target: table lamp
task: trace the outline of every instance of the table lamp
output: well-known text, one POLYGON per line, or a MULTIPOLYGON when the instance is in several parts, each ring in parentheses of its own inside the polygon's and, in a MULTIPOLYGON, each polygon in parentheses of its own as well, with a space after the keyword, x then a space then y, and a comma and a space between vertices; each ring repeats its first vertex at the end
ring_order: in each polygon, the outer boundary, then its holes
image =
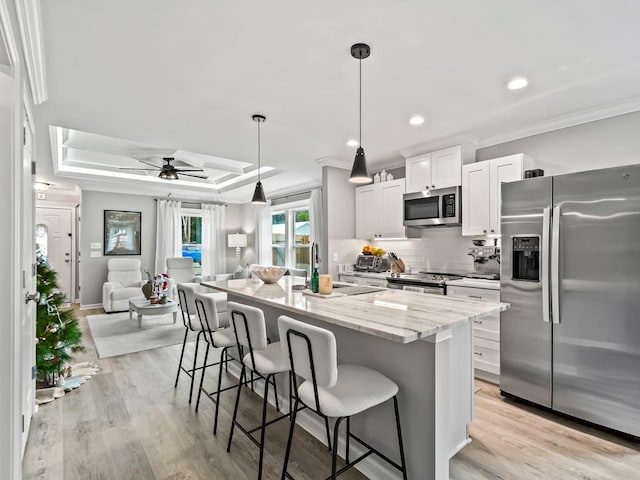
POLYGON ((241 248, 247 246, 247 235, 240 233, 236 233, 232 234, 228 234, 228 247, 231 248, 236 247, 236 270, 240 266, 241 248))

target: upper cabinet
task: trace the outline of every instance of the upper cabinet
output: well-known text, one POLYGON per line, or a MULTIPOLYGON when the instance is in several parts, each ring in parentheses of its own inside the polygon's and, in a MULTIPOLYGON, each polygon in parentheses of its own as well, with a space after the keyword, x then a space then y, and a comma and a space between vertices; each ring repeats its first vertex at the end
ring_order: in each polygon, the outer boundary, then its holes
POLYGON ((501 189, 501 183, 516 181, 523 179, 524 171, 532 167, 532 159, 522 154, 517 154, 485 161, 462 166, 462 235, 500 235, 501 189))
POLYGON ((394 181, 376 183, 355 188, 356 202, 356 238, 362 239, 385 238, 405 238, 405 232, 403 221, 403 195, 405 191, 405 179, 392 180, 394 181))
POLYGON ((461 185, 462 147, 459 145, 427 153, 406 159, 406 192, 410 193, 433 189, 444 188, 461 185))

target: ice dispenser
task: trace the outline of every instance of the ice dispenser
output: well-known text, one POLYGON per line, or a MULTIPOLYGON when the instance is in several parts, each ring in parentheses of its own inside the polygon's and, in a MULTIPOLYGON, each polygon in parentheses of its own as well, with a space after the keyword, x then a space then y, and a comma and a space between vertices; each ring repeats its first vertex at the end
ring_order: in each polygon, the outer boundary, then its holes
POLYGON ((540 236, 518 236, 512 238, 513 263, 512 276, 513 280, 531 281, 540 282, 540 236))

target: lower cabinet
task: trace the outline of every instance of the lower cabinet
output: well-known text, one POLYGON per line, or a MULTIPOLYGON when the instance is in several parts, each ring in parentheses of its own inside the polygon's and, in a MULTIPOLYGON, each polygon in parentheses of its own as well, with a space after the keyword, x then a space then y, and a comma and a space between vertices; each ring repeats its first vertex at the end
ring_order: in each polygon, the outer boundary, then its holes
MULTIPOLYGON (((499 381, 500 367, 500 316, 498 314, 483 317, 474 321, 473 328, 473 346, 474 368, 476 376, 483 379, 495 382, 499 381)), ((478 300, 496 302, 500 300, 500 294, 499 290, 486 289, 462 286, 447 286, 447 294, 451 296, 465 297, 478 300)))

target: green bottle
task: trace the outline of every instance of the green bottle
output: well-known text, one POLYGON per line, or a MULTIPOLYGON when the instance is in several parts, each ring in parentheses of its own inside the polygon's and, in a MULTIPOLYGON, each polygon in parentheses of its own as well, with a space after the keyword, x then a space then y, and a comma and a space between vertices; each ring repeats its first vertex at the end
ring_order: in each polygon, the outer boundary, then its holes
POLYGON ((317 267, 315 267, 313 271, 312 277, 311 280, 311 288, 313 293, 319 293, 319 273, 317 267))

